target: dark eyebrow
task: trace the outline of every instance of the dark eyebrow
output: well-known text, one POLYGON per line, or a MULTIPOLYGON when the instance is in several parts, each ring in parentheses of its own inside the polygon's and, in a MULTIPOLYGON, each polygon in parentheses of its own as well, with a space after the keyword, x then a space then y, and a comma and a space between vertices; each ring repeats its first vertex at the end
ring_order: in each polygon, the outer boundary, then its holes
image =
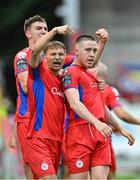
POLYGON ((43 29, 48 30, 48 27, 36 26, 37 29, 45 28, 43 29))

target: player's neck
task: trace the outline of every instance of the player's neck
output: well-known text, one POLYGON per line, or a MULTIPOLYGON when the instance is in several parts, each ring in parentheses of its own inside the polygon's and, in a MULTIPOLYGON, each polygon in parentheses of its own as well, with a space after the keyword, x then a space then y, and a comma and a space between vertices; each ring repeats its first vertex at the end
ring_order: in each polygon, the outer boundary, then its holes
POLYGON ((28 41, 28 47, 31 48, 32 48, 35 43, 32 41, 28 41))
POLYGON ((82 65, 77 57, 73 62, 72 64, 74 64, 78 66, 81 66, 82 68, 82 65))
POLYGON ((49 68, 48 67, 49 72, 53 74, 54 76, 58 76, 59 72, 60 71, 55 71, 49 68))

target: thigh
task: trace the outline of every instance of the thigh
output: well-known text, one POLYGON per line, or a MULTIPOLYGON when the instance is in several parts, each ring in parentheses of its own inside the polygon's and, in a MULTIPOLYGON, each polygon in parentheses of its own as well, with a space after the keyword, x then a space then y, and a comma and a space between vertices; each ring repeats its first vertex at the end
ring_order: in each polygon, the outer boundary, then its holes
POLYGON ((96 130, 94 133, 95 133, 95 137, 96 141, 95 143, 96 145, 94 150, 92 154, 91 163, 91 167, 100 166, 110 166, 111 164, 111 159, 110 144, 110 138, 108 137, 104 138, 100 132, 96 130))
POLYGON ((88 179, 88 172, 90 171, 86 171, 84 172, 71 174, 69 175, 69 179, 72 179, 77 180, 75 179, 79 180, 77 179, 84 180, 88 179))
POLYGON ((51 156, 54 167, 56 172, 58 171, 58 168, 60 164, 61 157, 62 151, 62 143, 57 141, 51 140, 50 139, 46 141, 49 143, 49 144, 51 156))
POLYGON ((22 152, 23 159, 25 163, 28 162, 27 159, 26 149, 27 145, 27 141, 26 137, 27 133, 28 123, 26 122, 27 123, 22 122, 18 122, 17 125, 17 132, 18 142, 20 146, 21 154, 22 152))
POLYGON ((50 176, 55 176, 57 172, 56 171, 57 168, 54 166, 56 166, 56 162, 60 160, 56 160, 57 149, 59 151, 57 148, 57 145, 54 148, 54 144, 56 144, 58 143, 54 143, 53 145, 52 141, 50 141, 44 138, 45 139, 37 138, 31 138, 27 140, 27 144, 28 158, 29 166, 31 167, 34 177, 38 178, 50 176))
POLYGON ((90 152, 88 148, 84 146, 75 144, 75 146, 74 150, 70 150, 69 148, 68 153, 69 157, 67 159, 67 163, 66 163, 69 170, 70 175, 71 174, 75 173, 79 173, 83 172, 88 171, 90 166, 89 167, 90 163, 90 152))
POLYGON ((92 179, 98 179, 102 180, 105 179, 103 180, 107 179, 107 178, 109 171, 109 166, 95 166, 97 167, 92 167, 90 171, 91 180, 92 179))
POLYGON ((111 164, 108 176, 108 179, 115 179, 116 173, 116 168, 117 170, 116 165, 116 158, 114 150, 112 144, 112 142, 110 142, 111 154, 111 164))
POLYGON ((78 126, 73 128, 72 128, 68 130, 68 132, 66 140, 66 151, 65 155, 66 163, 68 167, 70 175, 73 174, 77 173, 81 173, 85 172, 89 170, 90 161, 91 149, 89 146, 91 139, 88 135, 89 133, 89 131, 87 127, 84 128, 84 126, 78 126), (83 135, 84 133, 84 137, 83 135))
POLYGON ((115 174, 116 170, 116 159, 114 150, 111 142, 110 141, 110 146, 111 150, 110 148, 111 152, 111 163, 110 172, 114 172, 115 174))

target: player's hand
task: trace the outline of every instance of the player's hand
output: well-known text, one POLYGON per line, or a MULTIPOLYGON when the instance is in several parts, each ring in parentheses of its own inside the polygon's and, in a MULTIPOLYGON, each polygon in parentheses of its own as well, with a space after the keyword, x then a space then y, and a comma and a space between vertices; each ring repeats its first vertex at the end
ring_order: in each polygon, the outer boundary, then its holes
POLYGON ((105 123, 102 122, 98 120, 99 121, 96 121, 94 125, 96 128, 96 129, 100 131, 100 132, 104 137, 109 136, 113 133, 113 132, 112 128, 105 123))
POLYGON ((131 147, 134 143, 135 141, 135 139, 131 133, 127 130, 123 128, 120 132, 121 134, 122 135, 128 139, 128 143, 131 147))
POLYGON ((106 29, 102 28, 96 31, 96 36, 103 42, 104 42, 108 41, 109 37, 109 35, 106 29))
POLYGON ((17 141, 15 136, 14 135, 10 137, 9 143, 9 147, 14 148, 18 147, 17 146, 17 141))
POLYGON ((100 80, 97 84, 97 86, 99 90, 103 91, 105 86, 105 82, 102 80, 100 80))
POLYGON ((57 27, 57 30, 58 34, 66 35, 67 34, 71 34, 75 33, 68 25, 65 25, 57 27))
POLYGON ((64 69, 60 69, 58 73, 59 76, 62 76, 64 72, 64 69))

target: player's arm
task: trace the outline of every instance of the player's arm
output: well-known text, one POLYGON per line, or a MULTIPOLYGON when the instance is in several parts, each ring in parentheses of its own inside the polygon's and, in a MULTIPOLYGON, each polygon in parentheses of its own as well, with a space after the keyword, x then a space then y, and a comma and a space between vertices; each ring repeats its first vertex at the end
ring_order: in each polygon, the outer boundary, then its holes
POLYGON ((30 65, 34 68, 35 68, 39 65, 41 58, 40 54, 42 50, 43 51, 44 50, 47 43, 52 40, 55 35, 58 34, 66 35, 67 34, 73 32, 68 26, 69 25, 63 25, 65 26, 61 26, 53 28, 52 30, 48 32, 44 35, 35 43, 31 49, 32 52, 31 55, 30 65))
POLYGON ((77 89, 75 88, 70 88, 65 90, 65 95, 71 108, 76 113, 81 117, 86 120, 93 124, 102 134, 103 136, 107 136, 111 134, 112 132, 112 130, 107 124, 100 121, 94 116, 93 116, 82 102, 80 102, 79 97, 79 93, 77 89))
POLYGON ((109 35, 106 29, 102 28, 96 31, 96 35, 99 39, 98 44, 98 49, 96 53, 95 60, 95 62, 94 66, 98 63, 100 59, 104 49, 107 41, 108 41, 109 37, 109 35))
POLYGON ((117 116, 118 117, 124 121, 128 123, 135 124, 136 125, 140 125, 140 120, 132 115, 128 112, 121 106, 122 107, 117 107, 113 109, 113 111, 117 116))
POLYGON ((18 84, 20 84, 21 88, 26 95, 27 93, 27 84, 28 70, 28 66, 27 64, 28 60, 28 56, 26 52, 27 51, 21 51, 17 54, 16 55, 14 59, 14 71, 17 81, 18 79, 18 84))
POLYGON ((111 125, 112 127, 113 125, 113 127, 116 131, 121 132, 119 133, 128 139, 128 143, 129 145, 133 145, 135 141, 135 139, 131 133, 122 126, 121 125, 111 113, 109 109, 106 107, 105 106, 107 121, 107 123, 111 125))
POLYGON ((18 74, 17 75, 18 80, 20 83, 22 89, 25 94, 27 94, 27 83, 28 71, 24 71, 18 74))
POLYGON ((17 125, 17 123, 14 123, 12 129, 12 131, 9 142, 9 146, 12 148, 16 148, 17 144, 16 134, 17 130, 16 131, 17 125))
POLYGON ((109 98, 110 104, 114 113, 115 113, 115 115, 124 121, 128 123, 139 125, 140 125, 140 119, 139 119, 135 117, 126 110, 124 108, 120 103, 119 100, 119 92, 115 89, 112 87, 111 89, 109 98))

